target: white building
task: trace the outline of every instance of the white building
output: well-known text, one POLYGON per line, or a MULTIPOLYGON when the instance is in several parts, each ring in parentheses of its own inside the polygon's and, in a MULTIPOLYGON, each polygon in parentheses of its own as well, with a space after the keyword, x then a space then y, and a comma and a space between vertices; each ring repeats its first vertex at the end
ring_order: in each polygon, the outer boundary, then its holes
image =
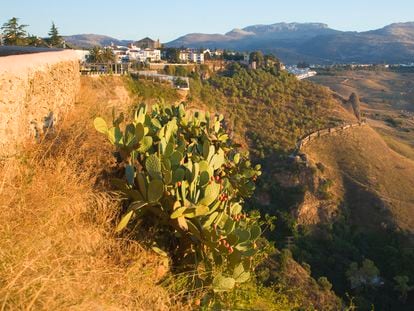
POLYGON ((195 53, 193 52, 189 54, 189 61, 195 63, 201 64, 204 63, 204 53, 195 53))
POLYGON ((223 55, 224 51, 220 49, 217 49, 211 52, 211 54, 212 56, 219 57, 223 55))
POLYGON ((204 63, 204 53, 202 53, 190 50, 183 50, 179 52, 179 59, 181 62, 188 63, 188 62, 201 64, 204 63))
POLYGON ((189 52, 187 51, 180 51, 179 54, 179 58, 180 62, 184 62, 183 63, 188 61, 189 59, 189 52))
POLYGON ((312 70, 309 68, 299 68, 296 66, 288 66, 286 69, 288 72, 296 76, 299 80, 311 77, 316 75, 317 73, 317 72, 312 70))
POLYGON ((157 49, 152 49, 148 48, 144 49, 134 48, 133 49, 129 49, 126 53, 128 56, 130 60, 135 60, 139 62, 148 62, 146 61, 152 62, 156 62, 161 60, 161 51, 157 49))

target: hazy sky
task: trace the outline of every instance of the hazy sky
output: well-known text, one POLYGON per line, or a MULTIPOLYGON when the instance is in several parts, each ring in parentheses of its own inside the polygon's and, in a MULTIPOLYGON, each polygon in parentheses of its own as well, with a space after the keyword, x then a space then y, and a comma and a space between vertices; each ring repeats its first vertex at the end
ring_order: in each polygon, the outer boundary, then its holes
POLYGON ((394 22, 414 21, 414 0, 345 0, 341 1, 331 0, 256 0, 252 1, 242 0, 157 0, 123 0, 119 1, 97 0, 0 0, 0 25, 13 16, 18 17, 22 23, 30 25, 27 29, 30 33, 42 36, 46 35, 53 20, 63 35, 85 33, 92 33, 109 35, 121 39, 138 39, 147 36, 167 42, 189 32, 224 33, 234 28, 242 28, 249 25, 258 24, 269 24, 279 22, 323 22, 336 29, 361 31, 379 28, 394 22))

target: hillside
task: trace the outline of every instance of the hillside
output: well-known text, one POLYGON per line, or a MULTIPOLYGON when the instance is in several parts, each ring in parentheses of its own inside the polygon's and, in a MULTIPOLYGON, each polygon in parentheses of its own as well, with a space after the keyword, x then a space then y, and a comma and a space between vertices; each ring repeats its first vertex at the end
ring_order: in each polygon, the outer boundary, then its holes
MULTIPOLYGON (((123 205, 119 197, 113 193, 108 179, 116 172, 117 165, 113 159, 111 145, 93 129, 93 118, 98 115, 110 119, 112 107, 127 114, 135 103, 142 101, 154 103, 159 96, 172 101, 179 101, 180 95, 169 87, 147 81, 137 81, 115 77, 83 77, 77 103, 61 123, 57 131, 43 138, 40 144, 27 144, 22 150, 22 158, 1 159, 0 176, 2 183, 0 194, 3 199, 0 217, 5 226, 0 229, 3 264, 0 269, 0 303, 7 308, 14 309, 30 308, 39 309, 53 309, 70 308, 86 310, 94 309, 159 310, 185 310, 194 309, 197 302, 192 296, 192 290, 183 288, 184 276, 174 277, 170 270, 169 261, 153 252, 148 246, 151 242, 151 233, 141 232, 138 237, 130 235, 117 235, 113 232, 123 205)), ((341 301, 327 286, 323 287, 310 276, 309 272, 289 257, 286 266, 273 267, 268 273, 279 280, 277 284, 260 285, 253 282, 229 295, 229 306, 240 304, 252 306, 257 310, 289 310, 306 306, 331 310, 340 309, 341 301)))
POLYGON ((91 48, 95 46, 107 46, 112 44, 119 45, 126 45, 133 40, 120 40, 109 36, 94 34, 79 34, 73 35, 63 36, 64 40, 71 45, 76 47, 83 48, 91 48))
POLYGON ((325 167, 326 177, 332 180, 335 188, 336 195, 344 199, 351 216, 351 222, 368 230, 384 227, 397 228, 410 233, 414 232, 414 179, 414 162, 398 154, 389 148, 378 133, 368 126, 364 126, 332 137, 323 137, 307 146, 303 150, 314 163, 321 162, 325 167))
MULTIPOLYGON (((384 140, 370 125, 353 128, 342 133, 317 139, 305 147, 298 158, 293 161, 288 157, 297 139, 317 129, 348 123, 355 123, 356 119, 329 90, 307 81, 299 81, 281 72, 273 72, 267 68, 251 71, 235 66, 229 66, 227 70, 200 83, 193 81, 190 100, 224 112, 235 137, 248 147, 254 158, 262 164, 264 173, 259 183, 255 196, 250 204, 261 211, 277 217, 276 224, 277 230, 268 236, 281 247, 286 246, 292 250, 294 259, 303 265, 310 264, 311 275, 316 279, 326 276, 339 296, 346 300, 349 294, 355 298, 354 302, 362 310, 369 310, 372 304, 383 310, 409 310, 409 304, 399 298, 394 278, 402 275, 414 280, 414 274, 410 262, 414 258, 412 234, 414 226, 413 209, 414 166, 412 160, 392 150, 384 140), (372 260, 385 284, 378 287, 354 288, 346 274, 353 262, 361 266, 365 259, 372 260), (392 270, 387 267, 393 262, 392 270)), ((387 82, 403 85, 396 79, 387 82)))
POLYGON ((189 101, 198 104, 202 104, 212 109, 224 112, 230 127, 237 135, 244 137, 255 156, 263 159, 276 154, 285 154, 294 148, 297 139, 314 130, 354 119, 334 98, 328 89, 306 81, 300 81, 285 71, 278 71, 271 67, 263 67, 257 70, 252 70, 236 65, 229 65, 225 71, 213 76, 209 80, 201 81, 198 76, 192 82, 189 101))
POLYGON ((166 43, 167 46, 176 47, 186 46, 196 48, 202 47, 207 48, 222 48, 243 51, 261 50, 267 53, 273 53, 279 57, 286 63, 296 63, 300 61, 305 61, 313 63, 331 63, 335 62, 348 63, 354 62, 361 63, 378 63, 385 62, 390 63, 411 62, 414 55, 414 23, 404 23, 392 24, 380 29, 363 32, 347 32, 331 29, 326 24, 316 23, 279 23, 268 25, 255 25, 233 30, 223 35, 219 34, 210 35, 206 34, 188 34, 166 43))
POLYGON ((189 287, 194 274, 178 273, 177 258, 160 256, 150 249, 158 240, 146 222, 131 223, 128 233, 115 234, 114 229, 127 205, 114 191, 109 179, 123 176, 124 168, 113 156, 113 146, 93 129, 93 120, 97 115, 111 121, 112 107, 128 119, 137 103, 144 102, 152 105, 162 100, 176 103, 184 100, 191 111, 202 109, 224 114, 224 127, 245 152, 250 152, 251 167, 261 164, 263 173, 257 181, 255 195, 245 201, 246 212, 263 224, 264 237, 253 249, 263 250, 250 281, 237 286, 234 291, 216 296, 227 309, 288 310, 306 309, 338 310, 354 304, 361 310, 370 310, 372 305, 383 310, 408 310, 414 298, 409 292, 403 297, 404 283, 397 283, 396 278, 409 286, 414 279, 412 238, 414 225, 413 208, 414 166, 413 161, 391 150, 379 134, 367 125, 316 139, 304 147, 298 155, 292 156, 297 140, 316 130, 358 121, 328 88, 306 81, 301 81, 274 65, 275 59, 269 58, 255 70, 232 63, 222 72, 211 72, 204 66, 198 66, 194 72, 186 72, 190 79, 189 94, 179 93, 168 85, 129 77, 82 77, 82 87, 72 111, 59 125, 58 130, 42 138, 40 144, 27 144, 19 157, 1 160, 1 195, 5 200, 0 216, 5 226, 0 230, 1 250, 6 263, 1 267, 0 303, 15 309, 31 306, 38 309, 64 308, 70 305, 80 309, 103 308, 178 310, 194 309, 204 294, 189 287), (33 257, 34 250, 42 256, 33 257))
MULTIPOLYGON (((395 287, 396 277, 404 275, 411 281, 414 277, 414 271, 411 263, 414 253, 412 246, 414 225, 414 162, 391 150, 378 133, 368 126, 364 126, 349 131, 317 139, 304 148, 313 173, 314 179, 319 180, 319 187, 315 190, 308 188, 317 198, 324 190, 324 198, 319 197, 320 202, 336 202, 336 215, 328 222, 310 225, 301 224, 294 250, 295 259, 311 264, 313 276, 326 275, 333 284, 334 291, 341 296, 348 292, 354 295, 356 305, 363 310, 369 310, 373 304, 382 310, 409 310, 413 300, 412 295, 406 300, 397 299, 395 287), (382 285, 374 285, 356 288, 350 287, 350 274, 352 264, 360 264, 367 259, 372 260, 373 264, 379 271, 374 273, 383 281, 382 285), (329 187, 321 188, 322 180, 329 187)), ((312 201, 306 199, 300 203, 299 208, 310 216, 321 212, 312 201)))
POLYGON ((414 75, 411 71, 383 70, 333 70, 329 71, 322 71, 316 76, 310 79, 319 84, 327 86, 345 98, 349 98, 350 94, 354 92, 359 95, 362 103, 361 109, 365 117, 367 117, 369 123, 383 138, 392 149, 406 157, 414 159, 414 104, 413 106, 414 95, 413 91, 414 87, 414 75))

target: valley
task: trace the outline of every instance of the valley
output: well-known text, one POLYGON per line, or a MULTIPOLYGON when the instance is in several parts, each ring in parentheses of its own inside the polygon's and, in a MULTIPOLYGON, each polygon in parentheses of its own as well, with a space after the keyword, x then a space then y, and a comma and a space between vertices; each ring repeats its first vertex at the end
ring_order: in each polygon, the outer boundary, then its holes
POLYGON ((160 62, 157 74, 173 73, 189 82, 185 89, 143 75, 105 71, 82 76, 75 51, 59 51, 31 54, 32 62, 19 61, 28 55, 13 55, 7 66, 21 68, 10 72, 3 67, 3 99, 14 111, 13 117, 3 124, 5 154, 0 160, 0 193, 4 199, 0 216, 7 225, 0 229, 2 254, 5 259, 1 271, 0 303, 12 309, 27 307, 46 309, 73 306, 82 309, 111 308, 169 310, 193 310, 201 307, 231 310, 396 310, 409 311, 414 299, 412 288, 414 251, 414 228, 413 73, 410 68, 377 66, 356 69, 349 66, 318 68, 318 76, 302 80, 289 73, 277 57, 252 51, 247 62, 243 59, 222 61, 218 69, 208 63, 169 67, 160 62))
POLYGON ((354 92, 359 95, 362 104, 361 108, 370 125, 378 132, 393 150, 413 160, 414 138, 414 73, 410 70, 406 70, 402 69, 398 70, 365 70, 361 69, 351 70, 331 70, 321 70, 317 76, 311 78, 312 81, 330 88, 347 100, 352 92, 354 92))
POLYGON ((414 2, 402 0, 384 1, 233 1, 129 1, 17 1, 2 2, 0 12, 0 310, 151 311, 414 311, 414 20, 414 2))

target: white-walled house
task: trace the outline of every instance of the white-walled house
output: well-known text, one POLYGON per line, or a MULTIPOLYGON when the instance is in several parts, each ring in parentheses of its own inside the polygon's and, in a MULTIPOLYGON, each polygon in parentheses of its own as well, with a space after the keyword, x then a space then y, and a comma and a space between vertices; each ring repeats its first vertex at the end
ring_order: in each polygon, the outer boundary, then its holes
POLYGON ((152 49, 148 48, 144 49, 135 48, 133 49, 129 49, 126 53, 128 56, 130 60, 135 60, 141 62, 148 62, 146 61, 152 62, 156 62, 161 60, 161 51, 157 49, 152 49))
POLYGON ((148 49, 141 50, 140 59, 140 61, 145 61, 149 60, 151 62, 156 62, 161 60, 161 51, 157 49, 156 49, 146 48, 148 49))
POLYGON ((179 60, 184 63, 186 63, 188 62, 201 64, 204 63, 204 53, 197 52, 192 50, 181 50, 179 53, 179 60))
POLYGON ((189 51, 185 51, 187 50, 183 51, 180 51, 179 54, 179 60, 184 63, 188 62, 189 60, 189 51))
POLYGON ((196 53, 194 52, 189 54, 189 58, 190 62, 201 64, 204 63, 204 53, 196 53))

